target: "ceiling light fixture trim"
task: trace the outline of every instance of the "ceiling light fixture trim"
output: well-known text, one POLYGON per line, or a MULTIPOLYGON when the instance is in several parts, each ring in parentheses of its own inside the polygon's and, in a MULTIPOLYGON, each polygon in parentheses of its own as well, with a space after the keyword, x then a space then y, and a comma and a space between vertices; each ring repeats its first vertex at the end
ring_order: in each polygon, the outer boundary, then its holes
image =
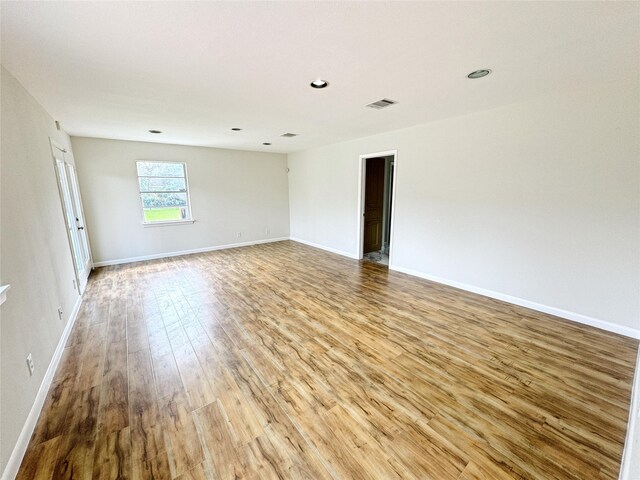
POLYGON ((317 89, 321 89, 325 88, 330 84, 326 81, 321 79, 317 79, 313 81, 310 84, 311 87, 317 89))
POLYGON ((482 69, 471 72, 467 76, 467 78, 472 79, 476 79, 484 77, 492 73, 492 69, 482 69))

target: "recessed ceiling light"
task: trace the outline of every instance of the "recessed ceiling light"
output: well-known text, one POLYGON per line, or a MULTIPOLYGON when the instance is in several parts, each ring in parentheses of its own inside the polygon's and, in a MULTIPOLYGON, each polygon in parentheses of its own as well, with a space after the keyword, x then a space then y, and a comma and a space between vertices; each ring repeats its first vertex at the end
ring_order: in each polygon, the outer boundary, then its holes
POLYGON ((233 131, 240 131, 243 129, 236 127, 230 129, 233 131))
POLYGON ((163 132, 159 130, 155 130, 153 129, 148 131, 150 132, 149 133, 156 134, 160 134, 163 132))
POLYGON ((310 83, 310 85, 312 88, 321 89, 326 87, 330 84, 326 81, 321 79, 316 79, 310 83))
POLYGON ((268 142, 264 142, 263 145, 268 146, 272 144, 268 142))
POLYGON ((470 73, 466 76, 471 79, 475 79, 484 77, 488 75, 493 71, 489 69, 482 69, 470 73))

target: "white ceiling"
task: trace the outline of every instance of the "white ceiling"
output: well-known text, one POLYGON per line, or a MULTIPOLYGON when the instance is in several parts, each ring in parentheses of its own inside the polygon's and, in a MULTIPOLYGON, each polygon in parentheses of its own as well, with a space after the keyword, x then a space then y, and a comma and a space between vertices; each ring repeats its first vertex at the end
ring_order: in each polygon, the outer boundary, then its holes
POLYGON ((87 136, 279 152, 290 152, 486 109, 550 93, 638 74, 640 58, 640 2, 603 2, 357 2, 1 2, 1 57, 2 63, 71 135, 87 136), (381 111, 365 108, 366 104, 387 97, 400 103, 381 111), (492 76, 469 81, 465 74, 480 68, 493 68, 492 76), (331 82, 325 90, 310 89, 309 82, 318 76, 331 82), (299 138, 279 138, 285 132, 299 133, 299 138), (147 129, 162 129, 163 135, 148 134, 147 129), (231 127, 243 127, 243 132, 230 132, 231 127))

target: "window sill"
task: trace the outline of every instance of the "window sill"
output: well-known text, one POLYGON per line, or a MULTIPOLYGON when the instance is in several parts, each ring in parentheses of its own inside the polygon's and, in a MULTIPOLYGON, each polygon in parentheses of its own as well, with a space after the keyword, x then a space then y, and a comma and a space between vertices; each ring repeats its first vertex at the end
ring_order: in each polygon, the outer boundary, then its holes
POLYGON ((142 224, 144 228, 151 227, 168 226, 175 225, 179 225, 192 224, 197 220, 193 219, 188 220, 169 221, 161 222, 157 222, 147 223, 143 222, 142 224))

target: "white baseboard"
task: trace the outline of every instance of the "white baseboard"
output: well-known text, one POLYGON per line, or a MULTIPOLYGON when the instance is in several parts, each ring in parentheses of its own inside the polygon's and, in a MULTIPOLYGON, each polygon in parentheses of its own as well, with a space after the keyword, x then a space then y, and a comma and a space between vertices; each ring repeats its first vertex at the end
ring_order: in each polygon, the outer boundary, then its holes
POLYGON ((466 284, 459 282, 438 277, 402 267, 391 265, 388 269, 426 279, 435 282, 503 301, 573 321, 579 323, 595 327, 604 330, 636 339, 640 339, 640 330, 597 319, 580 314, 549 306, 526 300, 509 295, 466 284))
POLYGON ((359 259, 358 256, 352 253, 336 249, 311 242, 301 239, 294 237, 290 237, 290 240, 310 246, 316 248, 320 249, 354 259, 359 259))
POLYGON ((289 240, 289 237, 281 237, 279 238, 267 239, 215 246, 179 251, 170 252, 134 257, 95 262, 92 266, 97 267, 130 263, 185 255, 227 249, 275 242, 289 240))
POLYGON ((77 318, 80 307, 82 303, 82 298, 80 295, 76 302, 65 327, 38 391, 36 397, 5 468, 0 480, 12 480, 16 477, 38 419, 44 404, 69 336, 77 318))
POLYGON ((640 417, 640 352, 639 350, 636 365, 632 392, 629 419, 625 444, 622 459, 619 480, 637 480, 640 476, 640 420, 637 418, 640 417))

